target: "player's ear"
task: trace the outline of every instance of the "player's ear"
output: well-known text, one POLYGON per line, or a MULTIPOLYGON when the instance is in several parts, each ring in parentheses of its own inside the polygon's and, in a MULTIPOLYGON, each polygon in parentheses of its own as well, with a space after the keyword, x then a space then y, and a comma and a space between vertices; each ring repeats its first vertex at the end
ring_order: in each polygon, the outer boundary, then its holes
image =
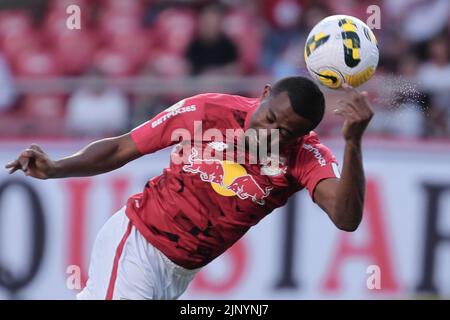
POLYGON ((270 95, 271 90, 271 86, 268 84, 267 83, 264 87, 261 97, 261 101, 262 100, 266 98, 270 95))

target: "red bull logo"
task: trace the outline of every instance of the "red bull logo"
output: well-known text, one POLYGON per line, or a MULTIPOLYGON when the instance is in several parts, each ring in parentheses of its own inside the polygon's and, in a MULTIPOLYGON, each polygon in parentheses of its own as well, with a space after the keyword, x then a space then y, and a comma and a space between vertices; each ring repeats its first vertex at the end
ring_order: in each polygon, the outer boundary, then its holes
POLYGON ((244 167, 237 163, 230 161, 225 161, 214 159, 202 159, 198 157, 198 152, 194 147, 188 159, 189 164, 183 166, 183 171, 191 173, 198 174, 202 181, 211 183, 211 185, 214 191, 223 196, 238 196, 241 200, 249 199, 260 205, 265 205, 265 200, 264 199, 268 197, 273 187, 267 187, 264 189, 257 183, 253 176, 249 175, 244 167))
POLYGON ((194 173, 199 175, 202 181, 207 182, 212 182, 216 183, 221 184, 223 183, 224 173, 222 162, 216 159, 204 159, 198 158, 198 154, 197 149, 193 148, 188 160, 190 164, 183 166, 183 170, 186 172, 194 173))
POLYGON ((248 175, 237 177, 233 181, 227 188, 235 193, 240 199, 244 199, 251 198, 255 202, 261 205, 265 204, 264 198, 266 198, 270 193, 273 187, 266 187, 265 190, 262 189, 252 176, 247 174, 248 175))

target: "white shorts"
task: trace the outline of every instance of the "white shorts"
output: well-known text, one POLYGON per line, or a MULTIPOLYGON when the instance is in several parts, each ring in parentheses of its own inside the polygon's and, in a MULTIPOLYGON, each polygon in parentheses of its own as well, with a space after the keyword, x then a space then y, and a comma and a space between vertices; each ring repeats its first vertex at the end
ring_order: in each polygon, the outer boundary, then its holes
POLYGON ((98 234, 93 247, 86 286, 76 297, 80 300, 112 300, 129 299, 133 300, 162 299, 177 299, 186 289, 199 269, 189 270, 175 264, 147 241, 131 223, 125 213, 124 207, 107 221, 98 234))

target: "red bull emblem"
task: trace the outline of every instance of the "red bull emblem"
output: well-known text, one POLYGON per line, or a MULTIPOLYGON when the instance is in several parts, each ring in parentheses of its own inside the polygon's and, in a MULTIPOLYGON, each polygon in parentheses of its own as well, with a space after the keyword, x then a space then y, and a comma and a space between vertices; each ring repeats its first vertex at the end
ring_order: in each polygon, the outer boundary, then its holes
POLYGON ((249 199, 260 205, 265 205, 265 198, 269 196, 272 187, 267 187, 264 189, 257 183, 253 176, 248 175, 244 167, 236 163, 232 163, 215 159, 203 159, 198 157, 198 152, 194 147, 191 154, 188 159, 189 164, 183 166, 183 171, 191 173, 198 174, 201 180, 205 182, 210 182, 214 190, 222 196, 238 196, 241 200, 249 199))
POLYGON ((251 198, 255 202, 261 205, 265 204, 264 198, 266 198, 270 193, 273 187, 266 187, 265 190, 262 189, 252 176, 247 174, 247 175, 235 178, 231 184, 226 187, 235 193, 240 199, 244 199, 251 198))
POLYGON ((222 162, 216 159, 202 159, 198 157, 198 152, 194 147, 188 160, 190 164, 183 166, 183 170, 187 172, 194 173, 199 175, 202 181, 207 182, 213 182, 222 185, 224 176, 224 171, 223 167, 222 162))

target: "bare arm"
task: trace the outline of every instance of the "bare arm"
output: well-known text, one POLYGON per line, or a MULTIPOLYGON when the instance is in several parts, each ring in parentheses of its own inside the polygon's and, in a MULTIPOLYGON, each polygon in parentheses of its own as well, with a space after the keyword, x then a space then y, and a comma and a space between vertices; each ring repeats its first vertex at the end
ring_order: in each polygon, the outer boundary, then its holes
POLYGON ((17 159, 7 164, 6 168, 10 170, 10 174, 18 170, 24 171, 26 175, 40 179, 90 176, 112 171, 141 156, 136 146, 129 133, 124 135, 116 137, 99 140, 92 143, 73 155, 55 161, 50 159, 46 153, 37 145, 32 145, 21 153, 17 159))
POLYGON ((345 145, 344 156, 341 179, 326 179, 320 182, 316 187, 314 193, 314 201, 328 214, 330 218, 339 229, 347 231, 352 231, 356 230, 362 219, 364 203, 365 187, 365 176, 362 161, 362 157, 361 142, 363 134, 373 114, 365 92, 361 93, 350 87, 344 87, 349 96, 348 100, 339 102, 339 107, 335 113, 344 117, 343 135, 345 140, 345 145))
POLYGON ((365 177, 362 165, 361 156, 361 147, 347 142, 345 147, 342 173, 340 179, 326 179, 321 181, 316 187, 314 194, 315 202, 326 212, 337 227, 342 230, 348 231, 352 231, 356 230, 362 219, 363 208, 364 204, 365 182, 365 177))

